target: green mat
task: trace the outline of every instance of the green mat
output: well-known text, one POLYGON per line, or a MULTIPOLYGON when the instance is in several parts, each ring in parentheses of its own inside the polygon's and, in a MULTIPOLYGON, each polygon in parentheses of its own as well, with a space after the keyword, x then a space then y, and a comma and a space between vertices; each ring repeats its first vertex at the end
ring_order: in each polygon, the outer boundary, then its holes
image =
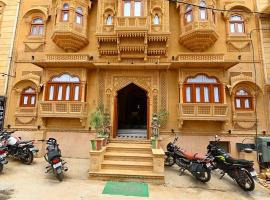
POLYGON ((148 186, 149 185, 145 183, 133 182, 120 182, 108 181, 105 186, 102 194, 118 195, 129 196, 148 197, 149 197, 148 186))

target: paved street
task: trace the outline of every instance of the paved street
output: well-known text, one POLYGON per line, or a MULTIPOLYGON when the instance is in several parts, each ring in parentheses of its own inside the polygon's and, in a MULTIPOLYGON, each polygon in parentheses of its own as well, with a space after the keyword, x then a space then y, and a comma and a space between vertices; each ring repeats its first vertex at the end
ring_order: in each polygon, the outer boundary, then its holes
POLYGON ((149 185, 150 198, 135 197, 117 196, 103 195, 102 192, 105 182, 89 180, 87 175, 89 160, 85 159, 66 159, 67 162, 70 169, 66 174, 64 181, 60 182, 52 175, 43 173, 46 164, 43 158, 35 159, 33 164, 29 166, 24 165, 17 161, 12 160, 4 167, 4 171, 0 176, 0 200, 14 199, 21 200, 58 200, 62 199, 69 200, 95 200, 99 199, 104 200, 122 200, 132 199, 171 200, 179 199, 213 200, 217 199, 238 200, 252 200, 250 199, 266 200, 270 200, 270 191, 265 189, 257 183, 256 186, 256 190, 250 193, 244 192, 231 180, 225 176, 221 181, 217 173, 213 173, 211 181, 206 184, 202 184, 196 181, 191 175, 187 174, 178 177, 177 167, 169 168, 166 169, 166 185, 149 185))

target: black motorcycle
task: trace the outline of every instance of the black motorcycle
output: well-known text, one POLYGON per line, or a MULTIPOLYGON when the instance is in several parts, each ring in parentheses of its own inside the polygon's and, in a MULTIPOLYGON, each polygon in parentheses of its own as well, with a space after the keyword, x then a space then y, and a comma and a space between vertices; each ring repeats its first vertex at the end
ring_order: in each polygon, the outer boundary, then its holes
POLYGON ((7 154, 7 150, 4 144, 0 141, 0 174, 3 170, 4 165, 8 163, 7 159, 6 161, 7 154))
POLYGON ((207 156, 202 156, 197 153, 193 154, 195 153, 188 152, 183 149, 182 149, 175 144, 179 137, 175 137, 174 141, 169 143, 167 146, 167 152, 165 152, 165 166, 171 166, 175 164, 176 163, 180 168, 180 175, 182 175, 185 170, 187 170, 198 180, 202 182, 208 182, 211 178, 211 163, 212 159, 210 156, 206 155, 207 156))
MULTIPOLYGON (((49 140, 45 140, 48 146, 46 148, 46 153, 44 157, 45 159, 49 164, 46 168, 46 173, 48 173, 52 171, 56 176, 59 181, 62 181, 64 177, 63 172, 63 171, 67 171, 69 169, 65 166, 66 162, 61 158, 61 151, 58 144, 56 139, 52 138, 47 139, 49 140)), ((45 141, 44 140, 40 140, 43 141, 45 141)))
POLYGON ((21 160, 22 163, 29 165, 33 162, 34 154, 38 152, 39 151, 37 147, 34 146, 34 141, 32 140, 26 141, 22 141, 21 138, 18 138, 10 135, 16 131, 3 131, 0 135, 1 140, 5 142, 6 143, 7 151, 7 155, 13 158, 21 160))
POLYGON ((255 187, 255 183, 252 177, 256 177, 256 173, 253 167, 254 164, 253 161, 250 161, 242 159, 235 159, 230 156, 226 151, 218 146, 220 139, 217 139, 217 135, 214 142, 210 142, 208 146, 207 147, 208 153, 214 157, 214 159, 212 163, 213 169, 218 169, 222 170, 222 176, 219 178, 222 179, 225 174, 228 174, 232 179, 236 181, 239 186, 245 191, 253 191, 255 187))

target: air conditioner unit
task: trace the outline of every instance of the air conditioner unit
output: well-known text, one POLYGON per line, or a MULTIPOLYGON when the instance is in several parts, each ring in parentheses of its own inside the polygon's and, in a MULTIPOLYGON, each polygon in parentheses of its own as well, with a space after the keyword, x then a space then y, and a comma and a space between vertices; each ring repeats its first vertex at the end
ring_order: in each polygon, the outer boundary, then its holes
POLYGON ((257 140, 257 145, 258 151, 261 155, 261 162, 270 162, 270 137, 258 137, 257 140))

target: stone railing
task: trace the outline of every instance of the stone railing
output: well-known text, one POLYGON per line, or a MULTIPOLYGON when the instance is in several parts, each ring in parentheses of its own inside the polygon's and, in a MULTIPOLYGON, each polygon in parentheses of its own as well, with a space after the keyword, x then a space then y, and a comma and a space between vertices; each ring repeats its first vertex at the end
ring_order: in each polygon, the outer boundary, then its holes
POLYGON ((86 62, 90 60, 90 56, 88 54, 84 54, 68 53, 56 53, 52 54, 46 54, 46 61, 53 62, 86 62))
POLYGON ((148 22, 147 17, 118 17, 117 20, 116 25, 116 29, 126 30, 135 29, 147 29, 148 27, 148 22))
POLYGON ((224 54, 220 53, 202 53, 198 54, 190 53, 182 53, 177 55, 177 61, 182 62, 215 62, 224 62, 224 54))
POLYGON ((31 116, 35 116, 37 115, 36 110, 37 112, 37 108, 35 107, 18 107, 17 109, 16 107, 15 116, 26 116, 24 117, 31 116))
POLYGON ((228 106, 229 105, 223 104, 208 104, 202 103, 204 104, 196 103, 184 103, 179 105, 180 114, 180 118, 186 120, 208 120, 225 121, 227 120, 228 106))
POLYGON ((83 118, 87 117, 88 105, 88 103, 84 102, 64 102, 48 101, 44 101, 39 103, 40 107, 40 111, 39 113, 41 117, 55 117, 74 118, 83 118))

